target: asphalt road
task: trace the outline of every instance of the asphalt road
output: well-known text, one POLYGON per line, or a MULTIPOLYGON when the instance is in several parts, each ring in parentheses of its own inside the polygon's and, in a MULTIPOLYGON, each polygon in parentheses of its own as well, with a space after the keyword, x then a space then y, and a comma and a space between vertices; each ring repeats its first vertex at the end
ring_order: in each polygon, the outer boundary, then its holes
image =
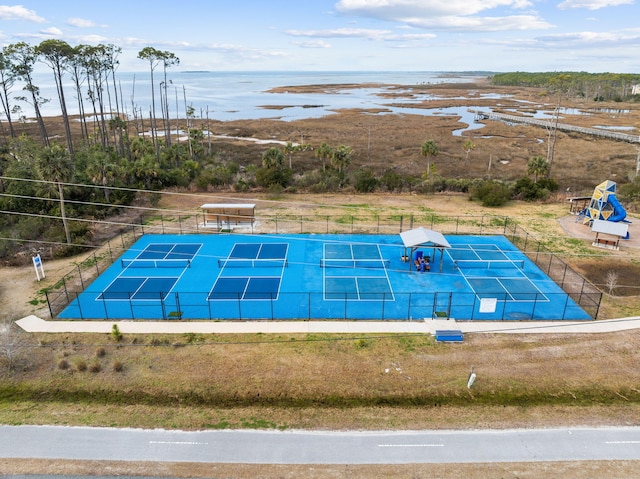
POLYGON ((589 428, 526 430, 360 432, 258 431, 248 430, 230 431, 180 431, 47 426, 0 426, 0 458, 34 458, 49 459, 227 463, 272 464, 374 464, 453 463, 603 460, 640 460, 640 427, 620 428, 589 428))

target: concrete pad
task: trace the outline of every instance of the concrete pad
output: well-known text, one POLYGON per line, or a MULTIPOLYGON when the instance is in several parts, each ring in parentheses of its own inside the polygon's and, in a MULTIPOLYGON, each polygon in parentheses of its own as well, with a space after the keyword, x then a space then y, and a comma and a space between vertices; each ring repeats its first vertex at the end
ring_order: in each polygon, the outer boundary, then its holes
POLYGON ((425 333, 434 335, 436 330, 456 329, 466 333, 540 334, 545 333, 601 333, 640 329, 640 317, 635 317, 605 320, 576 322, 560 321, 524 321, 520 322, 492 321, 463 321, 435 319, 429 319, 414 321, 178 321, 46 321, 32 314, 15 322, 26 332, 59 333, 111 333, 114 323, 123 334, 183 334, 187 333, 216 334, 304 334, 308 333, 347 334, 390 334, 425 333))

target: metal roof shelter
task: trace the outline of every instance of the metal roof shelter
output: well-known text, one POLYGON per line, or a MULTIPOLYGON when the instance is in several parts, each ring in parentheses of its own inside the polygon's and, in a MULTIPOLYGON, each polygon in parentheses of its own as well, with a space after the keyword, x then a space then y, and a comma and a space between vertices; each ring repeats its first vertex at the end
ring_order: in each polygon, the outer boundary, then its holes
POLYGON ((604 220, 594 219, 592 226, 592 232, 596 232, 596 236, 592 245, 594 246, 618 250, 620 239, 629 238, 628 228, 629 224, 626 222, 613 222, 604 220), (600 237, 600 234, 609 235, 609 238, 605 237, 605 238, 600 237))
POLYGON ((215 203, 211 204, 203 204, 201 207, 204 217, 204 227, 225 228, 231 229, 238 226, 252 226, 255 221, 255 204, 232 204, 215 203))
POLYGON ((399 233, 405 248, 403 260, 409 262, 409 270, 412 266, 414 253, 421 248, 433 248, 434 254, 430 256, 435 260, 435 252, 440 250, 440 264, 439 271, 442 272, 443 262, 443 256, 444 250, 452 247, 441 233, 421 227, 399 233), (409 250, 410 254, 406 254, 409 250))

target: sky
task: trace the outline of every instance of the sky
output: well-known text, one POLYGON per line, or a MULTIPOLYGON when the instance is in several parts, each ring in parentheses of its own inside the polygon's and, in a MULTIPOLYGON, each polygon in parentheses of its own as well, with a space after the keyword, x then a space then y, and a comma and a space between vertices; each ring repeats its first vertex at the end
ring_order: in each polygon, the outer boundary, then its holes
POLYGON ((113 44, 122 48, 119 70, 129 72, 146 71, 149 63, 137 58, 138 52, 148 46, 172 53, 180 59, 179 70, 252 71, 572 71, 640 73, 640 0, 170 0, 111 0, 102 2, 82 0, 23 0, 18 3, 0 3, 0 46, 23 42, 34 46, 46 39, 63 40, 73 46, 80 44, 113 44))

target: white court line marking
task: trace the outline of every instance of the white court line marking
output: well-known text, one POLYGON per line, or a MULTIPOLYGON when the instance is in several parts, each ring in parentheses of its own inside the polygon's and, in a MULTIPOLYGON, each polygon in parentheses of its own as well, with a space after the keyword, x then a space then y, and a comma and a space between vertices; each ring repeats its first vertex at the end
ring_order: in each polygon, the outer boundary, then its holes
POLYGON ((378 447, 444 447, 444 444, 379 444, 378 447))
POLYGON ((629 440, 627 441, 606 441, 605 444, 640 444, 640 440, 629 440))
POLYGON ((208 443, 206 442, 201 442, 181 441, 149 441, 149 444, 156 444, 187 445, 208 445, 208 443))

